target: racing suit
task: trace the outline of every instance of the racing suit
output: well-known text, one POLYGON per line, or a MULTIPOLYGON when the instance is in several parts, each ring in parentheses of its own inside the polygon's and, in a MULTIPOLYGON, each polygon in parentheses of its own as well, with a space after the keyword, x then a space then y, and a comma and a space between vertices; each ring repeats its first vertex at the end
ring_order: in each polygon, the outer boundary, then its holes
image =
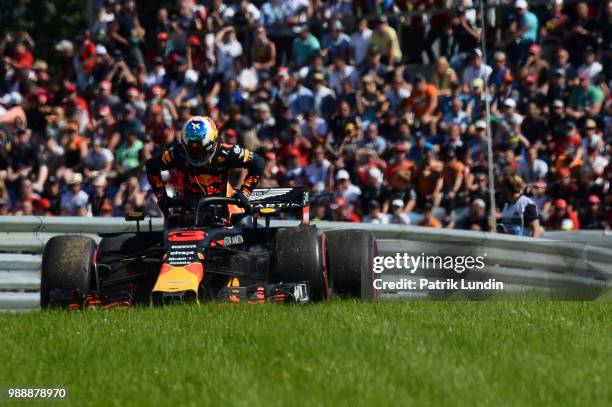
POLYGON ((178 187, 184 199, 206 196, 227 196, 228 180, 228 170, 232 168, 246 168, 248 173, 242 185, 236 194, 239 199, 247 199, 255 187, 263 171, 265 163, 261 156, 243 147, 236 145, 224 144, 220 145, 208 164, 201 166, 193 166, 186 160, 185 151, 180 144, 175 143, 147 161, 146 166, 147 175, 153 191, 157 198, 161 210, 167 216, 167 209, 163 203, 169 198, 166 193, 165 184, 161 177, 161 171, 168 170, 175 170, 178 177, 178 187))

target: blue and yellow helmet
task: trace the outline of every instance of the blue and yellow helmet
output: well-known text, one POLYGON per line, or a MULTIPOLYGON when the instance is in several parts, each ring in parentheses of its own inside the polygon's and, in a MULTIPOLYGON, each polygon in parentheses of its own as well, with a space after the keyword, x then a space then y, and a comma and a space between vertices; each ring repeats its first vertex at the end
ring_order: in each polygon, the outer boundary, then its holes
POLYGON ((180 140, 185 149, 187 161, 194 166, 202 166, 210 162, 216 150, 218 143, 218 131, 213 121, 209 117, 203 116, 195 116, 187 120, 184 125, 181 133, 180 140))

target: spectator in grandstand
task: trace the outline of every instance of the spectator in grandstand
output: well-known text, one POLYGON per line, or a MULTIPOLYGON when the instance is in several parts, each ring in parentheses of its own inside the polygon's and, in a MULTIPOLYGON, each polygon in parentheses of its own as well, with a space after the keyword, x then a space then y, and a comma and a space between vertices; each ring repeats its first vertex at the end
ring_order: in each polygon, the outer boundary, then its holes
MULTIPOLYGON (((262 3, 213 1, 205 5, 189 0, 161 7, 150 19, 136 1, 104 2, 88 33, 77 32, 55 43, 56 54, 47 48, 49 43, 22 33, 8 33, 0 39, 0 177, 6 191, 0 198, 9 200, 2 210, 13 210, 24 178, 42 199, 24 204, 19 213, 119 215, 130 208, 159 214, 141 169, 147 159, 174 143, 183 124, 193 115, 207 114, 218 123, 223 143, 242 143, 267 159, 262 186, 305 186, 316 199, 318 218, 354 221, 386 218, 397 224, 427 216, 449 227, 451 218, 458 217, 455 227, 488 229, 481 220, 466 226, 462 213, 489 216, 489 169, 500 209, 506 202, 504 176, 511 169, 522 177, 544 223, 553 202, 562 198, 578 217, 580 227, 610 227, 612 212, 609 196, 612 131, 609 58, 611 2, 553 2, 548 11, 538 3, 519 1, 501 3, 496 10, 482 17, 473 1, 382 2, 375 8, 365 2, 315 2, 276 0, 262 3), (360 199, 333 198, 344 183, 362 192, 360 199), (479 47, 482 33, 488 36, 487 54, 479 47), (73 172, 84 175, 78 184, 74 180, 73 172), (488 162, 489 145, 493 153, 493 163, 488 162), (491 145, 486 135, 490 118, 491 145), (79 199, 87 190, 90 200, 79 199), (426 54, 428 65, 420 63, 426 54)), ((171 172, 168 176, 169 189, 177 178, 171 172)))
POLYGON ((67 187, 66 191, 62 193, 60 203, 60 215, 67 216, 82 216, 83 212, 82 213, 83 208, 86 208, 89 198, 88 194, 81 189, 83 178, 80 173, 72 173, 66 181, 67 187))
POLYGON ((560 198, 554 201, 552 214, 549 217, 546 223, 547 230, 561 230, 565 231, 576 230, 580 229, 580 224, 578 216, 574 211, 568 208, 567 200, 560 198))

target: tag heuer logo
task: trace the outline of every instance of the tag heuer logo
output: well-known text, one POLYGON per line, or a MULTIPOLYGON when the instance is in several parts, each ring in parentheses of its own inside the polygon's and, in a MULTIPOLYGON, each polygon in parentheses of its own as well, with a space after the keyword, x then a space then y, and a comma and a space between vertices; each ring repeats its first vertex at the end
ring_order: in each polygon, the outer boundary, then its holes
POLYGON ((272 188, 270 189, 258 189, 254 190, 252 194, 250 195, 249 200, 259 200, 265 198, 270 198, 279 196, 284 195, 291 191, 292 188, 272 188))

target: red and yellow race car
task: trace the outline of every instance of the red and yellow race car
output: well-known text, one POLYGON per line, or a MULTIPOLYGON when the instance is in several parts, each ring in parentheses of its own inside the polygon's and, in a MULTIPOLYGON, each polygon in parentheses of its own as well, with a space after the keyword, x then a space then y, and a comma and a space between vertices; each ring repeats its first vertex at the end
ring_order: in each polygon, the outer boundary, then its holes
POLYGON ((274 302, 304 302, 325 300, 338 295, 372 300, 376 298, 376 291, 373 287, 373 259, 376 254, 376 242, 371 233, 363 230, 339 230, 322 232, 309 223, 308 193, 301 188, 254 189, 248 205, 233 198, 221 197, 205 197, 192 202, 177 199, 171 215, 165 219, 163 231, 142 230, 139 223, 144 220, 144 214, 129 214, 126 219, 138 221, 138 231, 133 233, 102 234, 99 243, 87 236, 65 235, 52 237, 45 246, 42 260, 41 307, 66 307, 70 308, 128 306, 135 304, 161 305, 172 302, 202 302, 216 300, 253 303, 274 302), (271 217, 292 216, 302 219, 296 227, 271 227, 271 217))

